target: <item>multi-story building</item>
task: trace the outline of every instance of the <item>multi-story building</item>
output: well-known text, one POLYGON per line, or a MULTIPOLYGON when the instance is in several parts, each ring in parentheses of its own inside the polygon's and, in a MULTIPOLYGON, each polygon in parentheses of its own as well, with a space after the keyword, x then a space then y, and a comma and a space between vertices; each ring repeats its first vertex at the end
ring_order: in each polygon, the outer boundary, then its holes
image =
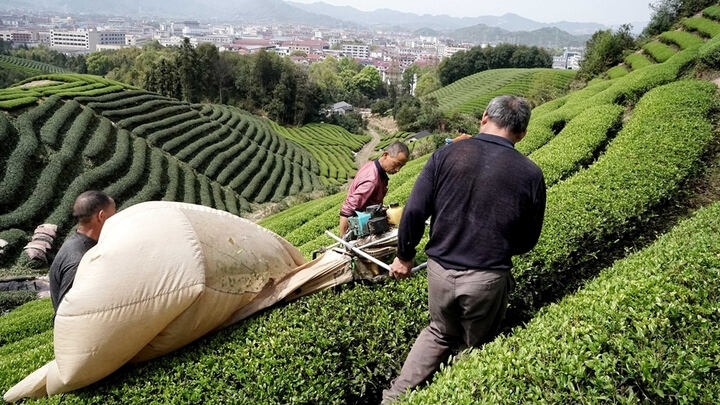
POLYGON ((570 51, 566 50, 561 56, 557 56, 553 57, 553 62, 552 67, 556 69, 565 69, 578 70, 580 67, 580 62, 583 56, 582 52, 570 51))
POLYGON ((67 51, 84 51, 89 52, 95 50, 97 43, 97 36, 91 34, 90 30, 77 29, 79 30, 51 30, 51 47, 54 48, 67 51))
POLYGON ((0 39, 7 41, 12 41, 15 45, 22 44, 27 44, 33 41, 33 33, 28 31, 0 31, 0 39))
MULTIPOLYGON (((125 33, 109 31, 97 31, 98 39, 98 45, 111 45, 124 46, 127 44, 126 37, 125 33)), ((93 34, 92 30, 90 34, 93 34)))
POLYGON ((65 51, 91 52, 100 49, 114 49, 126 46, 127 42, 125 33, 110 31, 100 31, 79 29, 71 31, 55 30, 51 30, 50 35, 50 41, 51 47, 65 51))
POLYGON ((362 58, 364 59, 369 58, 369 46, 367 45, 348 44, 344 44, 342 48, 343 53, 354 58, 362 58))

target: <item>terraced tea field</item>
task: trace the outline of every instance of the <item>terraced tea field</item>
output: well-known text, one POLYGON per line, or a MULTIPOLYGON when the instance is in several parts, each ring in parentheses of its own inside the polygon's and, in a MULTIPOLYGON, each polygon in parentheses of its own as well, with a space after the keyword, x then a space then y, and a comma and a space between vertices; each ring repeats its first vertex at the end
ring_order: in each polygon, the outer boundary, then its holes
POLYGON ((541 81, 557 89, 565 89, 573 79, 576 72, 571 71, 547 69, 495 69, 481 72, 461 79, 449 85, 430 93, 425 97, 434 97, 438 100, 440 109, 448 114, 456 111, 468 113, 482 112, 492 98, 498 95, 509 94, 521 96, 527 96, 533 86, 541 81))

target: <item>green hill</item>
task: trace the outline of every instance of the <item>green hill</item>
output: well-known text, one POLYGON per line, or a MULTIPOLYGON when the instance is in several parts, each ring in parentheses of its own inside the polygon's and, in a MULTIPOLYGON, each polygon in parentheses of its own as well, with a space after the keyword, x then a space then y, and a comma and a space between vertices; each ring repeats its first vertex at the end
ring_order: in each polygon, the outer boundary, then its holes
POLYGON ((482 112, 492 98, 498 95, 509 94, 528 97, 535 92, 565 93, 576 72, 567 70, 545 69, 525 69, 511 68, 509 69, 497 69, 484 71, 465 77, 426 95, 426 98, 433 97, 438 100, 440 109, 447 114, 454 112, 473 113, 482 112))
POLYGON ((46 269, 29 270, 21 250, 35 226, 47 222, 59 225, 61 235, 65 235, 73 224, 70 215, 73 199, 82 191, 94 188, 103 189, 115 198, 121 208, 147 200, 166 200, 196 203, 239 214, 251 211, 254 204, 282 201, 286 197, 325 189, 323 183, 329 179, 327 171, 331 169, 333 184, 341 184, 356 171, 350 152, 360 148, 366 137, 354 135, 333 125, 315 124, 297 130, 280 128, 266 120, 230 106, 186 103, 91 75, 56 74, 33 77, 0 93, 0 129, 0 237, 13 242, 9 249, 10 253, 0 257, 0 275, 42 274, 46 269), (298 135, 299 144, 275 131, 298 135), (317 161, 313 153, 327 160, 317 161))
POLYGON ((361 149, 363 145, 370 140, 370 136, 352 134, 340 126, 329 124, 309 124, 299 128, 284 128, 272 122, 274 130, 309 150, 313 156, 318 162, 320 175, 326 183, 335 185, 344 184, 350 178, 354 177, 357 170, 353 153, 361 149))
MULTIPOLYGON (((696 78, 699 57, 717 51, 719 43, 705 40, 708 23, 696 35, 704 42, 677 49, 663 62, 646 58, 644 67, 637 64, 620 77, 594 83, 534 109, 528 134, 516 148, 536 162, 548 176, 548 199, 544 229, 535 250, 514 259, 517 288, 512 292, 506 327, 517 326, 511 337, 503 337, 455 361, 427 390, 410 399, 418 403, 532 402, 717 403, 718 314, 718 205, 706 208, 636 255, 627 254, 657 239, 685 213, 676 211, 707 170, 708 161, 717 162, 717 85, 696 78)), ((397 374, 417 334, 428 323, 426 275, 419 274, 407 280, 343 286, 279 306, 151 362, 125 367, 97 384, 61 397, 64 403, 120 403, 173 402, 280 403, 377 403, 381 392, 397 374)), ((50 303, 46 300, 27 304, 0 319, 0 389, 4 390, 53 357, 50 303)), ((343 192, 302 204, 260 222, 289 240, 308 255, 316 248, 330 243, 322 231, 336 228, 343 192)), ((405 202, 428 156, 411 161, 391 179, 387 201, 405 202)))
POLYGON ((4 69, 15 70, 30 75, 36 75, 48 73, 63 73, 68 72, 66 69, 45 63, 32 60, 15 57, 7 55, 0 55, 0 67, 4 69))

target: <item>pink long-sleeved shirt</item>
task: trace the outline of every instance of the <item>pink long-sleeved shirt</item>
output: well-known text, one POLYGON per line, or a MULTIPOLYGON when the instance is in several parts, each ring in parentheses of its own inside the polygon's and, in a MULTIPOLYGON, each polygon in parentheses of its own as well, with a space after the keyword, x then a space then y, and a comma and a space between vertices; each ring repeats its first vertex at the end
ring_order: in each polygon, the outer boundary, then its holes
POLYGON ((367 163, 358 171, 350 186, 346 199, 340 211, 341 216, 349 217, 355 215, 355 211, 363 211, 369 206, 382 203, 388 189, 388 178, 387 174, 377 160, 367 163))

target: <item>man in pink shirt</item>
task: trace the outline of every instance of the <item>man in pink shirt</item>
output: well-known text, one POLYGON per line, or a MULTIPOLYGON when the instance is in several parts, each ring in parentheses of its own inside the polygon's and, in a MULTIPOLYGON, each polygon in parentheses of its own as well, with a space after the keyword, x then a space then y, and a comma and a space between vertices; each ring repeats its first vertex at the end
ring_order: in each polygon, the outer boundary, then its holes
POLYGON ((387 192, 388 180, 388 174, 395 174, 407 163, 409 156, 409 149, 403 142, 394 142, 387 147, 379 159, 366 163, 357 173, 351 184, 345 201, 340 212, 340 235, 344 236, 347 232, 349 224, 347 218, 356 215, 354 211, 363 211, 369 206, 382 203, 387 192))

